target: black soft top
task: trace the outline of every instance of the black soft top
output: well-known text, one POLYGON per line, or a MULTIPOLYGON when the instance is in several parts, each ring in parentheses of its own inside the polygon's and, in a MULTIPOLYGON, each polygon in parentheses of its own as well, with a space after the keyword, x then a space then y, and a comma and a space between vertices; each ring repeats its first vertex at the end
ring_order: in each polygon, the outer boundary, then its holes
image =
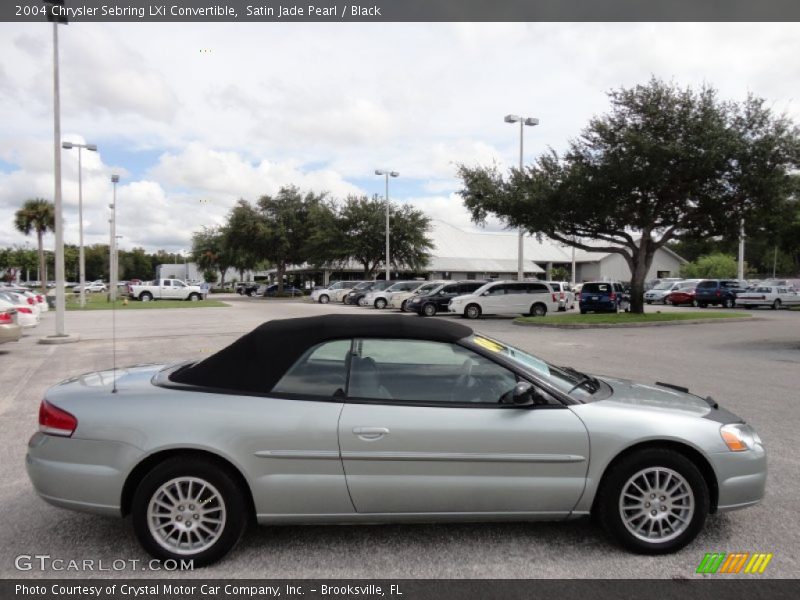
POLYGON ((453 343, 472 334, 474 330, 462 324, 440 319, 424 319, 401 315, 325 315, 319 316, 268 321, 208 358, 173 372, 168 378, 172 382, 194 386, 261 393, 269 392, 290 367, 310 348, 322 342, 341 339, 378 337, 382 338, 415 339, 453 343))

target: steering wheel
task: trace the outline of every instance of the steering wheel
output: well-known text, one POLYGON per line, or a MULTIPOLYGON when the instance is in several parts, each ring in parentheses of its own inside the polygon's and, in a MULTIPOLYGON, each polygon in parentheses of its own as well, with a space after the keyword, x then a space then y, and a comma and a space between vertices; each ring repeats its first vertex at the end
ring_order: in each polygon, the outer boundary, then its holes
POLYGON ((475 381, 472 377, 472 373, 473 369, 476 364, 474 360, 470 358, 466 358, 463 362, 461 368, 460 373, 451 391, 450 402, 468 402, 472 400, 461 398, 475 386, 475 381))

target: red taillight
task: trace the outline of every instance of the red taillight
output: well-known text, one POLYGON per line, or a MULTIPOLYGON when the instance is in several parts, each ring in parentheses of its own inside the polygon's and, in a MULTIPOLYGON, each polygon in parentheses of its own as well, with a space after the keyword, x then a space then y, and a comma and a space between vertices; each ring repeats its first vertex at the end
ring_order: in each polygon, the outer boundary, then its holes
POLYGON ((719 297, 720 295, 721 297, 721 291, 719 290, 717 290, 715 294, 715 295, 719 297))
POLYGON ((35 304, 34 303, 34 299, 31 297, 27 297, 27 303, 31 305, 35 304))
POLYGON ((557 294, 554 291, 552 294, 552 298, 553 302, 557 302, 558 300, 557 294))
POLYGON ((42 303, 44 302, 44 298, 40 295, 37 295, 36 298, 37 302, 42 303))
POLYGON ((32 314, 32 310, 26 307, 20 307, 18 310, 18 312, 26 314, 32 314))
POLYGON ((610 296, 610 300, 613 301, 617 300, 616 299, 616 294, 615 292, 611 292, 610 296))
POLYGON ((559 295, 560 299, 564 300, 563 299, 565 298, 565 294, 562 290, 559 295))
POLYGON ((0 313, 0 324, 9 324, 13 323, 12 317, 11 313, 7 312, 4 312, 0 313))
POLYGON ((73 415, 54 406, 45 400, 41 402, 39 413, 39 428, 41 432, 52 435, 70 437, 76 429, 78 424, 77 420, 73 415))

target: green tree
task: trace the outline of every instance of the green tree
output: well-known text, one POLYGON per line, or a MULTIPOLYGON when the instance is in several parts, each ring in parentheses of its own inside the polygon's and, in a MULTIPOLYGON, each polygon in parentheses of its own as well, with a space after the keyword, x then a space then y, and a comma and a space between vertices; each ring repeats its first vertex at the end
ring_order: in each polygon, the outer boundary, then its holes
POLYGON ((43 237, 46 232, 55 230, 55 209, 53 203, 40 198, 26 200, 22 207, 15 214, 15 228, 26 236, 35 231, 37 237, 40 271, 40 283, 42 291, 46 292, 46 274, 45 257, 43 245, 43 237))
POLYGON ((578 248, 621 254, 631 270, 632 312, 644 312, 644 283, 656 251, 670 241, 684 237, 699 239, 715 236, 735 237, 740 219, 758 223, 784 202, 791 191, 790 173, 800 162, 800 138, 797 127, 785 116, 774 116, 763 100, 750 96, 743 103, 721 102, 713 88, 683 89, 653 78, 647 84, 610 91, 611 112, 592 119, 577 139, 571 141, 563 157, 552 149, 523 171, 514 169, 504 178, 495 167, 459 167, 464 202, 477 222, 494 213, 508 226, 519 227, 578 248))
POLYGON ((227 232, 230 227, 204 227, 201 231, 195 232, 192 237, 192 260, 197 263, 198 267, 205 271, 214 270, 220 270, 222 284, 224 285, 225 271, 231 266, 231 252, 227 232))
POLYGON ((203 270, 204 281, 211 284, 215 284, 219 278, 218 270, 211 268, 203 270))
POLYGON ((685 264, 681 270, 681 275, 686 278, 699 279, 712 278, 710 279, 723 278, 729 278, 737 276, 737 260, 732 256, 718 253, 708 255, 699 257, 696 261, 685 264))

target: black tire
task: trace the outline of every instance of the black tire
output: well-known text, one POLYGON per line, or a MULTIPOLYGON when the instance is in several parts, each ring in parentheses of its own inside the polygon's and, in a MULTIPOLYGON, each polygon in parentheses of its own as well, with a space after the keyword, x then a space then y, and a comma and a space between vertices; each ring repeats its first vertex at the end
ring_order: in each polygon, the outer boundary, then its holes
MULTIPOLYGON (((192 458, 179 456, 167 459, 153 468, 142 480, 135 491, 132 503, 132 519, 135 533, 142 547, 152 556, 159 559, 193 560, 195 567, 209 565, 220 560, 237 544, 244 531, 250 512, 244 493, 230 473, 213 462, 203 458, 192 458), (211 485, 218 491, 225 517, 216 538, 210 546, 194 554, 179 553, 169 549, 152 534, 148 522, 148 508, 153 498, 161 487, 176 479, 189 477, 211 485)), ((218 517, 220 513, 210 512, 218 517)))
POLYGON ((585 314, 587 313, 587 310, 583 309, 580 309, 580 314, 584 315, 585 314))
POLYGON ((374 304, 374 308, 379 309, 383 309, 386 307, 387 303, 386 299, 382 298, 379 298, 375 300, 374 304))
POLYGON ((733 308, 735 303, 733 299, 731 298, 726 298, 723 302, 723 304, 722 304, 724 308, 733 308))
POLYGON ((153 300, 153 295, 149 292, 144 292, 140 294, 139 299, 140 301, 144 302, 148 302, 153 300))
POLYGON ((705 302, 700 302, 696 304, 698 305, 697 306, 701 308, 707 308, 708 304, 705 302))
POLYGON ((407 308, 407 300, 404 300, 402 303, 400 308, 401 312, 406 312, 407 308))
POLYGON ((781 307, 781 303, 780 299, 776 299, 773 303, 772 305, 772 309, 775 310, 779 310, 781 307))
POLYGON ((544 304, 536 303, 530 307, 530 315, 537 317, 542 317, 546 316, 547 312, 547 308, 544 304))
POLYGON ((201 300, 201 295, 196 293, 193 293, 189 295, 188 300, 191 301, 197 301, 201 300))
MULTIPOLYGON (((599 522, 609 535, 625 548, 640 554, 664 554, 674 552, 690 543, 702 529, 709 510, 710 502, 708 487, 700 471, 692 461, 682 454, 673 450, 660 448, 647 448, 626 456, 611 467, 604 477, 599 490, 594 509, 599 522), (674 535, 671 539, 647 541, 639 538, 630 531, 623 521, 620 504, 622 495, 629 481, 638 474, 649 469, 667 469, 676 473, 682 478, 692 495, 694 504, 692 513, 687 525, 676 536, 674 532, 668 532, 667 537, 674 535)), ((648 506, 658 511, 656 504, 665 496, 656 496, 648 506)), ((642 499, 648 501, 654 497, 643 494, 642 499)), ((649 516, 643 515, 644 522, 649 522, 649 516)))
POLYGON ((319 298, 319 303, 321 304, 325 304, 329 303, 330 299, 328 295, 326 294, 322 294, 319 298))
POLYGON ((255 297, 256 296, 256 292, 255 290, 251 290, 247 292, 247 296, 251 297, 255 297))
POLYGON ((476 319, 480 318, 482 312, 480 307, 476 304, 470 304, 465 307, 464 312, 464 317, 468 319, 476 319))
POLYGON ((429 303, 424 305, 420 313, 424 316, 431 317, 437 315, 437 308, 435 304, 429 303))
POLYGON ((698 303, 696 299, 695 301, 694 298, 691 302, 691 306, 694 307, 698 307, 698 303))

